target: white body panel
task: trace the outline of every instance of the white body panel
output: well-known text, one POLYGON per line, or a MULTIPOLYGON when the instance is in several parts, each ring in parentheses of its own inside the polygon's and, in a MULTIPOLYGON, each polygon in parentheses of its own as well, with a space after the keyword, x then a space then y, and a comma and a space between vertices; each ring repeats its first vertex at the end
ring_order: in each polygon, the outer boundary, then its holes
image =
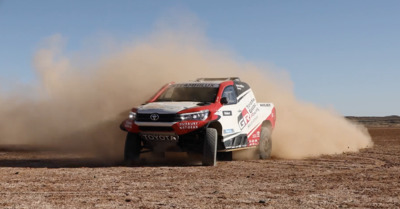
POLYGON ((272 103, 257 103, 255 97, 251 89, 238 96, 238 104, 225 105, 220 108, 216 114, 220 116, 219 122, 221 123, 222 127, 222 131, 223 141, 229 140, 241 134, 246 134, 249 138, 253 133, 271 114, 274 107, 272 103))

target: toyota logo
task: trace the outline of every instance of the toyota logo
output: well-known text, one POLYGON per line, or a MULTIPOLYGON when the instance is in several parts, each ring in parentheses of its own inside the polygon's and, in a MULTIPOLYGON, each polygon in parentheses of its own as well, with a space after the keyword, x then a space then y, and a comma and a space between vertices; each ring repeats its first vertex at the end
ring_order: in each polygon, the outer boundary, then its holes
POLYGON ((155 113, 150 115, 150 119, 153 121, 157 121, 159 119, 159 115, 155 113))

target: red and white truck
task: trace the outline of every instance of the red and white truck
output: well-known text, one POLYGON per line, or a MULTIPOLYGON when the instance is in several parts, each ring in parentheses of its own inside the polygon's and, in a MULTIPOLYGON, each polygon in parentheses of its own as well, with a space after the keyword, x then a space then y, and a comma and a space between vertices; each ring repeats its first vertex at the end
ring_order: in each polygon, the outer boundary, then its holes
POLYGON ((269 158, 271 153, 271 133, 275 126, 276 116, 276 111, 273 103, 257 103, 253 92, 248 84, 235 77, 228 78, 200 78, 194 81, 182 83, 171 82, 163 87, 148 101, 144 104, 131 110, 128 118, 122 122, 120 128, 128 133, 126 137, 124 159, 131 162, 137 162, 142 152, 148 151, 157 153, 176 152, 202 153, 202 165, 216 166, 217 156, 226 159, 232 159, 232 151, 246 149, 257 148, 261 159, 269 158))

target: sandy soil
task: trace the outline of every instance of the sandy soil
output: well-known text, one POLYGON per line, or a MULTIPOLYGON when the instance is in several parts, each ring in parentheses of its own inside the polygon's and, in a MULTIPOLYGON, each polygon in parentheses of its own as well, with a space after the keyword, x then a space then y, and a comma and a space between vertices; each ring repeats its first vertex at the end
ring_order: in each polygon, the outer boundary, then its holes
POLYGON ((94 207, 111 208, 266 208, 338 208, 400 208, 400 128, 388 127, 368 128, 375 144, 373 148, 365 149, 358 153, 347 153, 302 160, 285 160, 281 159, 219 162, 217 167, 203 167, 191 164, 183 166, 178 163, 158 164, 136 167, 127 167, 120 165, 111 165, 83 156, 59 152, 22 150, 7 148, 0 149, 0 208, 90 208, 94 207))

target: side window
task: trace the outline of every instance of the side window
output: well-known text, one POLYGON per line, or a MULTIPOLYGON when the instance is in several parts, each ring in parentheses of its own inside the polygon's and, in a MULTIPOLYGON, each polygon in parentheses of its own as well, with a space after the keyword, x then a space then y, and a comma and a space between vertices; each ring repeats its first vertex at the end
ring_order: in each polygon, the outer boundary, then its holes
POLYGON ((236 104, 237 102, 237 96, 235 90, 233 86, 227 86, 224 90, 222 94, 222 97, 226 97, 228 101, 228 104, 236 104))

